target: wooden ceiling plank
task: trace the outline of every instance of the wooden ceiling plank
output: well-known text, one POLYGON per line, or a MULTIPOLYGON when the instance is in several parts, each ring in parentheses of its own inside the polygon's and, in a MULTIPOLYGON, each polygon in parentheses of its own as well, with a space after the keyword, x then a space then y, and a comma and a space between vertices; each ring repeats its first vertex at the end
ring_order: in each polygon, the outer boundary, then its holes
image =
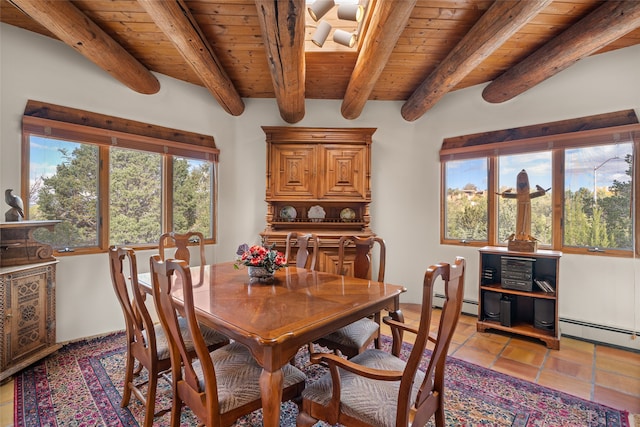
POLYGON ((396 1, 377 1, 370 12, 372 15, 370 24, 364 36, 364 40, 346 90, 341 109, 343 117, 350 119, 358 118, 389 58, 398 39, 402 33, 408 21, 417 0, 400 0, 396 1))
POLYGON ((134 91, 144 94, 153 94, 159 92, 160 84, 156 77, 143 65, 96 24, 70 2, 66 0, 9 0, 10 3, 37 22, 42 25, 62 41, 107 72, 113 77, 134 91))
POLYGON ((500 103, 511 99, 567 68, 579 60, 586 57, 603 48, 628 33, 640 27, 640 1, 606 1, 597 9, 556 37, 522 61, 511 68, 488 85, 483 91, 482 96, 487 102, 500 103))
POLYGON ((149 0, 139 0, 140 5, 144 8, 156 24, 171 41, 205 86, 226 112, 234 116, 238 116, 244 112, 244 103, 233 83, 230 79, 186 6, 182 0, 163 1, 149 0))
POLYGON ((267 58, 275 95, 281 116, 287 123, 296 123, 304 117, 305 111, 305 81, 304 22, 305 0, 255 0, 262 32, 267 58))
POLYGON ((522 2, 495 2, 482 16, 472 28, 430 75, 413 93, 401 108, 401 114, 406 121, 413 121, 419 118, 447 93, 451 90, 471 72, 521 28, 541 11, 552 0, 539 0, 522 2))

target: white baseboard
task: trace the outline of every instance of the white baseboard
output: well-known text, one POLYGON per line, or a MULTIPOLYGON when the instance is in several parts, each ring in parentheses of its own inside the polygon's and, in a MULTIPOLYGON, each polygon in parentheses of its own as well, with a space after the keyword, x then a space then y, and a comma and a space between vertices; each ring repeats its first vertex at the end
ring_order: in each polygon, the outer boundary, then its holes
MULTIPOLYGON (((575 338, 581 340, 608 345, 634 351, 640 352, 640 332, 623 329, 560 317, 559 322, 560 326, 561 336, 575 338)), ((478 302, 471 300, 463 300, 462 313, 477 317, 478 313, 478 302)), ((434 299, 434 305, 441 308, 444 301, 444 295, 435 294, 434 299)))

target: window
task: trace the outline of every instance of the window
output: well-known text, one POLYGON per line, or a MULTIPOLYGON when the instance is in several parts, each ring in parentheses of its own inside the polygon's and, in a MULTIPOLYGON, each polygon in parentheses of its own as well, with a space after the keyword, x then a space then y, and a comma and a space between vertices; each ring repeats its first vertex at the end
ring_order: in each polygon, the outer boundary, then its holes
MULTIPOLYGON (((517 176, 522 170, 526 170, 530 188, 529 193, 535 192, 538 187, 546 190, 551 189, 551 151, 526 154, 499 156, 498 161, 498 193, 506 192, 516 193, 517 176)), ((552 240, 551 225, 552 204, 551 195, 546 192, 542 195, 531 199, 531 235, 537 239, 539 245, 550 245, 552 240)), ((517 202, 514 198, 498 197, 498 241, 505 241, 516 229, 517 202)))
MULTIPOLYGON (((443 214, 441 227, 442 243, 474 245, 505 245, 509 236, 515 232, 517 215, 516 184, 518 175, 523 169, 528 176, 531 212, 530 217, 531 236, 538 240, 539 248, 553 249, 571 253, 600 254, 619 256, 632 256, 634 250, 640 255, 640 244, 634 237, 639 230, 637 184, 640 180, 637 168, 637 152, 640 146, 640 128, 634 115, 634 123, 550 136, 537 136, 529 127, 522 131, 527 137, 513 139, 514 129, 501 140, 501 131, 445 140, 441 151, 442 169, 443 214), (463 147, 465 140, 472 141, 468 147, 463 147)), ((546 133, 554 124, 539 125, 546 133)), ((566 126, 575 128, 575 121, 566 126)))
POLYGON ((23 188, 28 189, 27 218, 33 220, 60 220, 53 233, 43 230, 39 231, 38 239, 49 243, 60 252, 86 253, 106 250, 109 245, 126 245, 137 247, 156 245, 160 234, 167 231, 185 232, 190 230, 202 232, 209 243, 215 241, 215 166, 218 152, 211 137, 166 129, 82 111, 83 122, 96 119, 93 123, 109 123, 109 131, 74 123, 77 111, 47 104, 57 120, 44 119, 25 114, 23 121, 23 188), (127 133, 111 130, 119 126, 128 129, 145 129, 145 135, 127 133), (63 116, 69 120, 59 120, 63 116))
POLYGON ((444 166, 445 172, 444 184, 446 189, 445 205, 446 219, 445 239, 455 239, 467 241, 485 241, 489 238, 487 226, 488 222, 487 174, 488 168, 486 158, 481 158, 446 162, 444 166))

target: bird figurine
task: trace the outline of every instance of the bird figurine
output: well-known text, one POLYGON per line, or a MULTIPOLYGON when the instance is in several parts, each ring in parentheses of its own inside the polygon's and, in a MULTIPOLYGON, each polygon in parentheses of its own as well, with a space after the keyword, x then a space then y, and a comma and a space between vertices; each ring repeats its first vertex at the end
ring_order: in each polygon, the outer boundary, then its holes
POLYGON ((24 205, 22 199, 18 196, 12 194, 13 189, 6 189, 5 192, 5 200, 7 204, 11 207, 5 214, 5 221, 19 221, 25 217, 24 212, 24 205))

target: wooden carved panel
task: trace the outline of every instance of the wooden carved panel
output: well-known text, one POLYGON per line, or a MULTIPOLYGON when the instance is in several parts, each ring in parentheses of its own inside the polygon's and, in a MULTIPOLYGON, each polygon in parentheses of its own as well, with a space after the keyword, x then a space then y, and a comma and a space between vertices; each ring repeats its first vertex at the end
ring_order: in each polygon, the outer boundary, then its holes
POLYGON ((16 273, 12 278, 10 288, 11 295, 9 300, 11 305, 13 326, 11 330, 9 359, 15 359, 21 357, 42 347, 47 344, 46 311, 47 285, 46 271, 16 273))
POLYGON ((323 177, 320 181, 321 188, 320 193, 320 198, 329 197, 356 198, 361 199, 366 198, 365 155, 365 147, 342 146, 338 145, 334 146, 321 147, 322 153, 319 157, 323 163, 321 167, 323 177))
POLYGON ((0 375, 0 381, 23 368, 58 349, 61 344, 56 344, 55 323, 55 266, 55 262, 14 268, 4 268, 0 277, 0 331, 2 335, 0 339, 0 367, 2 371, 0 375))
POLYGON ((315 147, 290 145, 281 145, 274 148, 273 164, 274 182, 274 197, 301 197, 312 198, 316 197, 316 189, 312 178, 315 174, 315 147))

